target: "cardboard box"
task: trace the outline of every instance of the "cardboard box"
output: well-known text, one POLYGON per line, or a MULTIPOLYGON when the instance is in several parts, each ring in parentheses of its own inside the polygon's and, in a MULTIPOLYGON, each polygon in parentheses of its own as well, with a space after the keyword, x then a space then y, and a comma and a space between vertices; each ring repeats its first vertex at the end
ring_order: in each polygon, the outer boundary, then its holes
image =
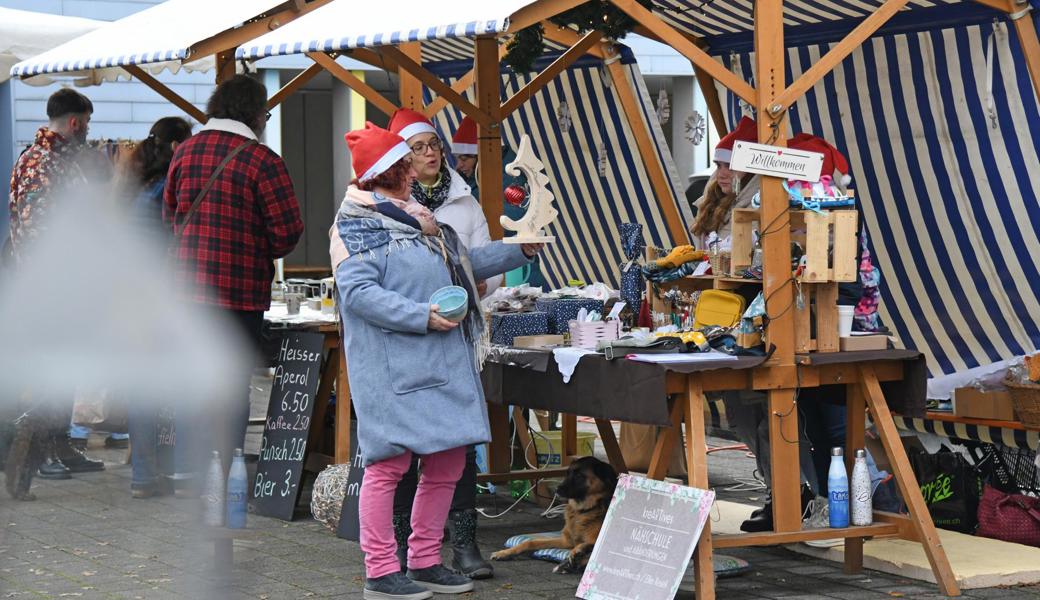
POLYGON ((535 335, 533 336, 518 336, 513 339, 513 346, 519 348, 539 348, 559 346, 564 346, 564 335, 535 335))
POLYGON ((957 388, 954 393, 954 414, 959 417, 964 417, 980 419, 1008 421, 1016 421, 1013 406, 1009 393, 1005 391, 981 391, 974 387, 957 388))
POLYGON ((888 336, 883 334, 877 334, 875 335, 864 335, 845 337, 840 337, 840 351, 858 351, 883 350, 888 348, 888 336))

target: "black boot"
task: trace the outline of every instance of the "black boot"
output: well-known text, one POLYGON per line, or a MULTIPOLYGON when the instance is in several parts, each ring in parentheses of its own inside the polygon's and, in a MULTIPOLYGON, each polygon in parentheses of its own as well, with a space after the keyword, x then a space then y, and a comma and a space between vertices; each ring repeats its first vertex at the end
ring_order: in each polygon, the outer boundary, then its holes
POLYGON ((52 449, 51 458, 59 461, 72 473, 77 473, 101 471, 105 469, 103 461, 95 460, 89 458, 80 450, 73 446, 68 435, 57 435, 52 438, 52 449))
POLYGON ((397 544, 396 555, 401 567, 401 573, 407 572, 407 552, 408 548, 407 543, 409 537, 411 533, 410 520, 410 515, 401 513, 393 513, 393 525, 395 540, 397 544))
MULTIPOLYGON (((771 495, 763 507, 752 512, 751 516, 741 524, 740 528, 742 531, 751 533, 769 531, 773 530, 772 498, 771 495)), ((806 514, 807 508, 814 497, 814 493, 807 485, 803 484, 801 490, 801 506, 803 518, 806 514)))
POLYGON ((460 573, 472 579, 485 579, 493 577, 493 568, 481 555, 476 542, 477 512, 473 508, 468 510, 452 511, 449 516, 449 527, 451 531, 451 541, 453 552, 452 567, 460 573))

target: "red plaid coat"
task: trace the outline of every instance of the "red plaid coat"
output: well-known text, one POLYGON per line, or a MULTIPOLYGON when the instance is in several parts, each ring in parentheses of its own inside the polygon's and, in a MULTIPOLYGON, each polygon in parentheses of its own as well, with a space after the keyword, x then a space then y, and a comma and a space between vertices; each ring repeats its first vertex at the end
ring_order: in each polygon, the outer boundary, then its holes
POLYGON ((264 145, 257 143, 242 150, 225 168, 188 222, 182 223, 194 200, 216 168, 229 152, 248 139, 240 135, 220 130, 204 130, 178 146, 171 163, 164 193, 163 219, 167 226, 184 231, 173 245, 178 283, 188 286, 192 300, 234 310, 263 311, 270 307, 273 260, 286 255, 294 248, 304 229, 292 182, 281 157, 264 145))

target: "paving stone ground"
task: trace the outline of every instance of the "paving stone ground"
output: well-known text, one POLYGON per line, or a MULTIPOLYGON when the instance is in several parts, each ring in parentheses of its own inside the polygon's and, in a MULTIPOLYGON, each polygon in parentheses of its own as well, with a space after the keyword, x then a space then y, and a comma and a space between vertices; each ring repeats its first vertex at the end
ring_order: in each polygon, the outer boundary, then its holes
MULTIPOLYGON (((135 500, 129 496, 130 468, 124 464, 125 451, 105 450, 100 435, 91 439, 90 455, 106 460, 107 470, 55 482, 36 480, 33 489, 39 500, 16 504, 3 495, 0 506, 0 598, 156 599, 181 598, 225 599, 361 598, 364 562, 357 544, 338 539, 304 511, 293 523, 250 515, 248 534, 235 541, 234 569, 215 572, 214 544, 193 528, 196 502, 169 497, 135 500)), ((837 564, 806 557, 782 548, 727 549, 726 553, 751 562, 750 573, 718 581, 718 598, 729 600, 772 599, 822 599, 863 600, 901 598, 925 599, 941 597, 934 585, 871 571, 846 576, 837 564)), ((496 578, 478 583, 475 592, 462 596, 466 599, 572 599, 578 576, 553 574, 550 563, 525 559, 495 564, 496 578)), ((479 521, 479 542, 486 555, 512 535, 560 529, 562 520, 542 517, 538 506, 524 502, 500 518, 479 521)), ((726 451, 712 454, 709 463, 711 479, 722 498, 749 501, 761 500, 761 490, 737 491, 728 489, 749 478, 754 462, 741 452, 726 451)), ((1040 599, 1040 587, 969 590, 964 598, 1040 599)), ((506 495, 481 495, 480 506, 490 514, 499 514, 513 503, 506 495)), ((262 380, 257 387, 254 408, 261 416, 267 405, 262 380)), ((713 445, 725 445, 724 440, 712 440, 713 445)), ((250 435, 250 443, 257 444, 257 435, 250 435)))

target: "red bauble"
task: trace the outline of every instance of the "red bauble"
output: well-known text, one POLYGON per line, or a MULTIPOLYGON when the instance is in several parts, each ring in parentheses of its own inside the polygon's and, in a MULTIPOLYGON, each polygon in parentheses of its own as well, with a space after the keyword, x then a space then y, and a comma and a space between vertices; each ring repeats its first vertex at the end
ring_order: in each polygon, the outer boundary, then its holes
POLYGON ((510 204, 516 206, 520 206, 526 198, 526 192, 521 186, 515 185, 511 185, 505 188, 504 193, 505 200, 510 204))

